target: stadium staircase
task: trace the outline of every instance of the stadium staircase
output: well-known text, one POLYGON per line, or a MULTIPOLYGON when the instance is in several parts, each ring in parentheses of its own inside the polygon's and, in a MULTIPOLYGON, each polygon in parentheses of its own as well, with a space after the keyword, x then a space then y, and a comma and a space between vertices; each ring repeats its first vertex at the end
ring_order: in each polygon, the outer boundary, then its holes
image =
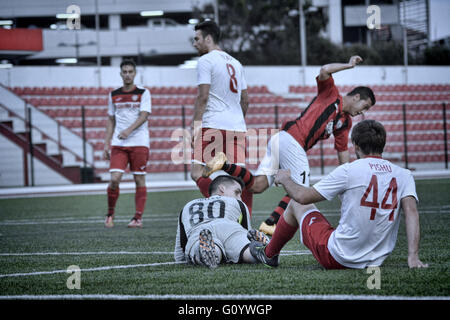
MULTIPOLYGON (((0 134, 18 148, 24 156, 20 161, 23 161, 23 171, 24 185, 33 184, 30 171, 31 163, 29 159, 31 155, 42 164, 44 165, 46 172, 51 171, 53 173, 49 175, 41 172, 39 179, 41 183, 45 184, 58 182, 54 180, 54 172, 63 177, 72 183, 81 183, 86 178, 86 174, 90 171, 86 166, 93 167, 93 158, 89 159, 89 155, 93 155, 93 149, 88 141, 84 147, 85 149, 83 155, 82 148, 83 143, 82 139, 66 128, 61 128, 57 121, 25 101, 3 86, 0 86, 1 99, 0 100, 0 134)), ((7 147, 2 149, 6 156, 8 151, 7 147)), ((13 162, 17 162, 19 159, 9 159, 13 162)), ((91 172, 91 180, 96 180, 91 172)))
MULTIPOLYGON (((364 115, 366 119, 375 119, 381 121, 388 131, 388 142, 384 154, 386 158, 403 165, 405 160, 404 128, 406 130, 408 162, 417 166, 443 163, 445 158, 443 105, 448 105, 450 98, 450 85, 434 85, 391 85, 371 86, 376 95, 377 105, 364 115), (403 104, 406 111, 406 129, 403 125, 403 104)), ((108 163, 102 159, 102 155, 107 117, 107 94, 115 88, 73 87, 14 87, 10 90, 78 136, 82 136, 81 106, 85 107, 85 118, 86 138, 93 147, 93 164, 95 175, 104 181, 108 180, 108 163)), ((193 113, 193 107, 197 92, 197 87, 149 87, 152 97, 152 113, 149 119, 149 127, 151 140, 148 173, 181 172, 189 168, 189 164, 174 164, 171 159, 173 148, 180 145, 180 139, 172 134, 183 127, 189 128, 193 113)), ((315 95, 316 87, 310 86, 297 86, 291 85, 287 94, 279 95, 269 91, 266 86, 249 86, 250 107, 246 119, 248 128, 257 133, 266 132, 270 135, 286 121, 297 117, 315 95)), ((338 165, 332 137, 308 152, 311 167, 334 166, 338 165)), ((343 95, 351 90, 352 86, 341 86, 340 90, 343 95)), ((450 129, 450 112, 446 112, 447 130, 450 129)), ((256 168, 258 160, 253 159, 249 165, 251 169, 256 168)), ((354 124, 362 119, 362 115, 354 119, 354 124)), ((351 154, 354 160, 352 149, 351 154)))
MULTIPOLYGON (((47 143, 43 142, 39 143, 33 143, 33 156, 47 166, 73 183, 82 183, 82 173, 80 167, 76 165, 70 166, 64 165, 63 156, 61 153, 57 154, 47 154, 47 143)), ((14 132, 13 121, 0 121, 0 133, 9 140, 21 148, 24 154, 30 153, 28 132, 14 132)), ((29 181, 28 175, 24 180, 29 181)), ((23 163, 27 163, 26 159, 23 163)))

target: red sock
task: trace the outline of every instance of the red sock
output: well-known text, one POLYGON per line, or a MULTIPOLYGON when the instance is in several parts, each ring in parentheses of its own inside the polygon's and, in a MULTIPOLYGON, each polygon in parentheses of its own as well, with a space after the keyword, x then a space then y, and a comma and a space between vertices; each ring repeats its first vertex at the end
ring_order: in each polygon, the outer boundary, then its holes
POLYGON ((243 167, 233 164, 229 164, 225 163, 222 168, 222 170, 231 175, 235 177, 238 177, 242 179, 244 183, 246 188, 251 188, 254 182, 254 177, 249 170, 243 167))
POLYGON ((208 178, 200 177, 196 182, 197 186, 199 187, 200 191, 206 198, 209 197, 209 187, 212 181, 210 178, 208 178))
POLYGON ((138 187, 136 188, 135 199, 135 204, 136 212, 134 218, 139 219, 141 219, 143 214, 147 197, 147 191, 146 187, 138 187))
POLYGON ((281 216, 279 220, 274 233, 270 241, 265 250, 266 255, 270 258, 280 253, 282 248, 295 234, 298 228, 290 225, 284 220, 284 216, 281 216))
POLYGON ((108 213, 106 214, 109 215, 114 215, 116 203, 120 192, 119 187, 116 189, 111 189, 109 186, 107 189, 108 213))
POLYGON ((245 188, 244 189, 241 196, 242 200, 247 206, 249 211, 250 216, 251 218, 252 212, 253 194, 253 193, 249 191, 247 190, 249 189, 245 188))

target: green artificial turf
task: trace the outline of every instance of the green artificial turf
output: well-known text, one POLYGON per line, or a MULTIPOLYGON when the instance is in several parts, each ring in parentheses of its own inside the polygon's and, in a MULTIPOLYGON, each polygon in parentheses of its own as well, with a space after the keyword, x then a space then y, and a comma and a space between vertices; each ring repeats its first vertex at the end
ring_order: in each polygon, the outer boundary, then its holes
MULTIPOLYGON (((271 269, 262 265, 221 265, 214 270, 188 265, 174 264, 173 252, 178 214, 185 203, 201 195, 198 191, 161 192, 148 194, 143 229, 130 229, 126 227, 134 212, 134 194, 121 194, 117 203, 115 228, 105 229, 103 224, 106 205, 106 195, 53 197, 0 200, 0 296, 31 295, 102 295, 106 294, 123 295, 347 295, 432 296, 450 296, 450 227, 450 179, 417 181, 421 227, 420 259, 431 266, 426 269, 410 270, 407 265, 407 245, 403 216, 396 247, 380 269, 380 289, 368 289, 367 282, 370 275, 366 270, 323 270, 305 247, 299 243, 298 233, 283 249, 279 268, 271 269), (80 267, 80 289, 68 289, 66 280, 73 274, 65 272, 72 264, 80 267)), ((253 210, 252 225, 257 228, 273 209, 284 194, 282 188, 272 188, 260 195, 255 195, 253 210)), ((336 226, 339 220, 339 200, 317 204, 332 225, 336 226)))

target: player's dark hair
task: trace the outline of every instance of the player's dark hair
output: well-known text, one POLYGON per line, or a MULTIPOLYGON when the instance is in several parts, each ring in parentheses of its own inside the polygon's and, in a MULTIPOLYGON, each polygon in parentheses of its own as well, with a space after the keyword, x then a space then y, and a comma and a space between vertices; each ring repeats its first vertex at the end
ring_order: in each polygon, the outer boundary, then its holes
POLYGON ((209 194, 210 195, 215 194, 213 193, 217 192, 219 186, 223 184, 229 184, 234 181, 235 182, 236 182, 240 185, 242 190, 246 187, 242 179, 229 175, 220 175, 215 178, 211 183, 208 190, 209 194))
POLYGON ((381 123, 374 120, 363 120, 354 126, 353 131, 352 129, 351 139, 354 144, 358 146, 365 155, 374 154, 382 154, 386 143, 386 131, 384 127, 381 123))
POLYGON ((358 94, 360 95, 360 99, 365 100, 369 98, 370 98, 371 102, 372 102, 372 106, 375 105, 376 101, 375 96, 372 90, 368 87, 362 86, 358 86, 353 89, 346 95, 351 96, 358 94))
POLYGON ((218 43, 220 39, 220 35, 221 35, 219 26, 213 21, 212 20, 208 20, 198 23, 195 27, 195 31, 200 30, 201 30, 202 34, 204 38, 208 35, 211 35, 212 39, 213 39, 214 43, 218 43))
POLYGON ((122 70, 122 67, 128 65, 133 66, 133 67, 136 71, 136 63, 131 59, 125 59, 121 62, 120 67, 122 70))

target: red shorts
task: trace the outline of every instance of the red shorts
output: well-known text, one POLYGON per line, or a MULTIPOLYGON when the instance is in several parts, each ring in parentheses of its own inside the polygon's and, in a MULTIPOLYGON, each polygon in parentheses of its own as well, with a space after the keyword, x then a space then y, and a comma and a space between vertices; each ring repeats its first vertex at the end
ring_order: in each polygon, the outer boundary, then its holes
POLYGON ((112 146, 111 151, 110 169, 108 170, 111 172, 125 172, 126 169, 129 163, 130 165, 130 171, 134 174, 146 174, 147 163, 149 156, 149 148, 142 146, 128 147, 112 146))
POLYGON ((342 269, 347 268, 337 262, 330 253, 327 246, 328 240, 334 229, 323 215, 317 211, 311 211, 305 214, 302 221, 301 230, 302 243, 308 248, 319 263, 326 269, 342 269))
POLYGON ((204 164, 210 161, 214 157, 216 153, 221 151, 225 153, 229 162, 231 163, 245 165, 246 153, 246 133, 244 132, 220 130, 221 129, 202 128, 202 140, 195 140, 192 156, 192 162, 200 163, 204 164))

